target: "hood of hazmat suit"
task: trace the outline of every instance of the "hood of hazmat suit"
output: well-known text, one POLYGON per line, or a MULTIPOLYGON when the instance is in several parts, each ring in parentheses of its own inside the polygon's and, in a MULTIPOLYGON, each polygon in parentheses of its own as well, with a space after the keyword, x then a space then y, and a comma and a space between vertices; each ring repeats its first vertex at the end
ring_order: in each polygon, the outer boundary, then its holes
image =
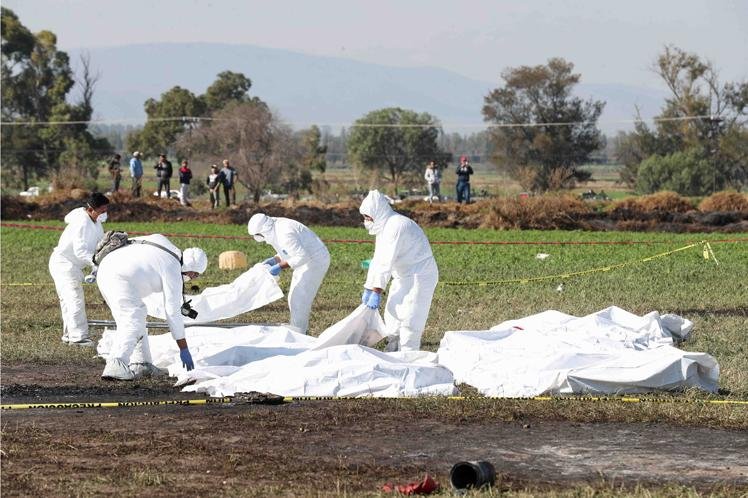
POLYGON ((274 219, 262 213, 257 213, 251 217, 248 223, 248 233, 253 236, 258 235, 264 235, 272 230, 274 223, 274 219))
POLYGON ((325 245, 314 232, 301 223, 291 219, 280 217, 269 217, 263 214, 256 214, 249 220, 248 229, 250 235, 262 235, 265 243, 273 246, 277 255, 293 269, 307 264, 314 260, 321 262, 329 259, 329 254, 325 245))
POLYGON ((373 219, 373 223, 369 229, 370 235, 378 235, 384 227, 389 217, 397 214, 390 206, 392 199, 376 190, 371 190, 362 203, 358 211, 363 215, 369 216, 373 219))
POLYGON ((188 272, 193 271, 201 274, 205 272, 208 264, 208 259, 206 253, 200 248, 193 247, 184 250, 182 257, 183 263, 182 268, 182 272, 188 272))
POLYGON ((68 224, 60 238, 58 244, 53 251, 58 256, 62 256, 80 269, 92 265, 92 257, 97 244, 104 234, 103 228, 101 222, 92 220, 84 207, 80 207, 73 210, 65 216, 64 221, 68 224))

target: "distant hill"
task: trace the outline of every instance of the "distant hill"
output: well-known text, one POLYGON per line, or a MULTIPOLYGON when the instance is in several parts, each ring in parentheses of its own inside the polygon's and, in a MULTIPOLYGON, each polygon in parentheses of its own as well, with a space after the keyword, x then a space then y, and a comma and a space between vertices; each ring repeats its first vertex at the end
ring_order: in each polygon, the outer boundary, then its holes
MULTIPOLYGON (((255 46, 206 43, 162 43, 88 49, 93 65, 102 75, 95 92, 95 117, 102 119, 145 119, 143 102, 177 85, 201 94, 222 70, 230 70, 243 73, 252 80, 251 94, 260 97, 278 111, 283 119, 298 129, 312 124, 329 125, 335 129, 360 117, 367 112, 381 107, 398 106, 432 114, 440 119, 446 131, 470 132, 479 129, 469 126, 483 123, 480 112, 484 97, 497 83, 474 80, 448 70, 432 67, 399 67, 378 65, 341 58, 314 56, 283 50, 255 46)), ((608 101, 602 121, 623 121, 632 119, 635 105, 639 105, 643 116, 648 117, 658 113, 665 94, 660 90, 619 85, 579 85, 579 95, 608 101)), ((607 134, 630 125, 615 124, 601 126, 607 134)), ((80 50, 70 50, 71 60, 76 62, 80 50)), ((499 61, 496 72, 503 67, 499 61)))

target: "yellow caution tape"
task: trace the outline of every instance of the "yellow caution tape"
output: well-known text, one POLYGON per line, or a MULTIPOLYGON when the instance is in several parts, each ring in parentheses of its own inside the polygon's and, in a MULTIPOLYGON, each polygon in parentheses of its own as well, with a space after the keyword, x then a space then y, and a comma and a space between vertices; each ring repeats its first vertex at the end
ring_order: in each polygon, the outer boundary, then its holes
MULTIPOLYGON (((669 398, 605 397, 580 396, 576 397, 564 397, 542 396, 519 398, 495 397, 476 397, 451 396, 447 397, 434 397, 400 398, 398 399, 425 400, 448 400, 453 401, 482 400, 562 402, 612 402, 635 403, 676 403, 699 404, 734 405, 748 406, 748 400, 708 400, 669 398)), ((0 405, 0 409, 5 410, 40 409, 79 409, 102 408, 123 408, 180 405, 208 405, 232 403, 236 400, 232 397, 174 400, 98 402, 37 403, 33 404, 10 404, 0 405)), ((283 402, 324 401, 356 401, 376 399, 383 400, 394 398, 363 398, 326 396, 292 396, 283 398, 283 402)))
POLYGON ((205 405, 227 403, 232 402, 232 398, 228 397, 222 398, 191 399, 181 400, 164 400, 142 401, 97 402, 94 401, 88 402, 48 403, 26 404, 6 404, 0 405, 0 409, 5 410, 34 409, 76 409, 99 408, 115 408, 138 407, 155 406, 178 405, 205 405))
POLYGON ((562 280, 574 277, 601 272, 605 272, 639 263, 652 261, 652 260, 664 257, 702 245, 705 256, 708 260, 710 255, 718 265, 716 258, 711 250, 709 243, 705 241, 700 241, 689 245, 643 258, 616 264, 574 272, 534 277, 526 277, 489 281, 440 281, 439 284, 454 286, 461 286, 476 285, 480 286, 497 285, 516 283, 525 284, 531 282, 554 280, 562 280))

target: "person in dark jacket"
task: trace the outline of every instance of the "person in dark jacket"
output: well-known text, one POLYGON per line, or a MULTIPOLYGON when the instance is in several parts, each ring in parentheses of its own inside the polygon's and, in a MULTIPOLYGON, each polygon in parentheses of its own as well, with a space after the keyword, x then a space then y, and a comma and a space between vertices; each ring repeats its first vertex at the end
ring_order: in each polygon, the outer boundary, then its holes
POLYGON ((223 161, 223 167, 220 172, 223 176, 223 182, 225 198, 227 207, 229 207, 233 204, 236 205, 236 180, 237 174, 235 169, 230 164, 228 158, 223 161))
POLYGON ((181 168, 179 169, 180 191, 180 201, 181 205, 186 206, 192 206, 188 199, 189 193, 189 185, 193 175, 191 170, 188 165, 188 160, 183 160, 181 164, 181 168))
POLYGON ((474 172, 470 164, 467 156, 464 155, 460 157, 460 164, 456 170, 457 178, 456 191, 458 203, 470 203, 470 177, 474 172))
POLYGON ((121 154, 115 154, 109 163, 109 171, 112 178, 113 183, 112 188, 112 192, 114 193, 118 192, 122 176, 121 173, 121 154))
POLYGON ((162 187, 166 190, 167 198, 170 198, 171 193, 170 186, 170 179, 173 173, 173 168, 171 162, 167 158, 165 154, 161 154, 159 157, 159 161, 154 167, 156 171, 158 179, 158 196, 160 199, 162 187))

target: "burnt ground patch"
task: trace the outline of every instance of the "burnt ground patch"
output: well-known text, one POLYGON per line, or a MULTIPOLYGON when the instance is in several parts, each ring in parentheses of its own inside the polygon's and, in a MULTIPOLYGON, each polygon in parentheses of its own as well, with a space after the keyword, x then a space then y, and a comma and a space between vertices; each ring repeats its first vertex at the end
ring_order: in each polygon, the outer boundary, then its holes
MULTIPOLYGON (((426 400, 367 400, 303 401, 277 405, 241 404, 52 410, 14 410, 2 412, 2 492, 9 496, 35 494, 152 494, 163 496, 204 495, 261 495, 377 492, 386 481, 405 482, 416 480, 428 472, 446 487, 450 466, 461 460, 488 460, 497 467, 502 489, 542 488, 559 489, 583 485, 604 486, 669 485, 675 483, 707 490, 729 485, 731 490, 748 489, 748 432, 744 430, 654 422, 578 422, 537 417, 510 404, 508 409, 494 409, 501 401, 434 404, 426 400)), ((3 403, 97 401, 122 401, 197 398, 201 396, 176 392, 168 380, 143 383, 107 383, 71 367, 55 382, 22 383, 25 367, 3 367, 3 403), (69 377, 89 379, 75 386, 69 377)), ((55 366, 36 366, 36 379, 55 370, 55 366)))

